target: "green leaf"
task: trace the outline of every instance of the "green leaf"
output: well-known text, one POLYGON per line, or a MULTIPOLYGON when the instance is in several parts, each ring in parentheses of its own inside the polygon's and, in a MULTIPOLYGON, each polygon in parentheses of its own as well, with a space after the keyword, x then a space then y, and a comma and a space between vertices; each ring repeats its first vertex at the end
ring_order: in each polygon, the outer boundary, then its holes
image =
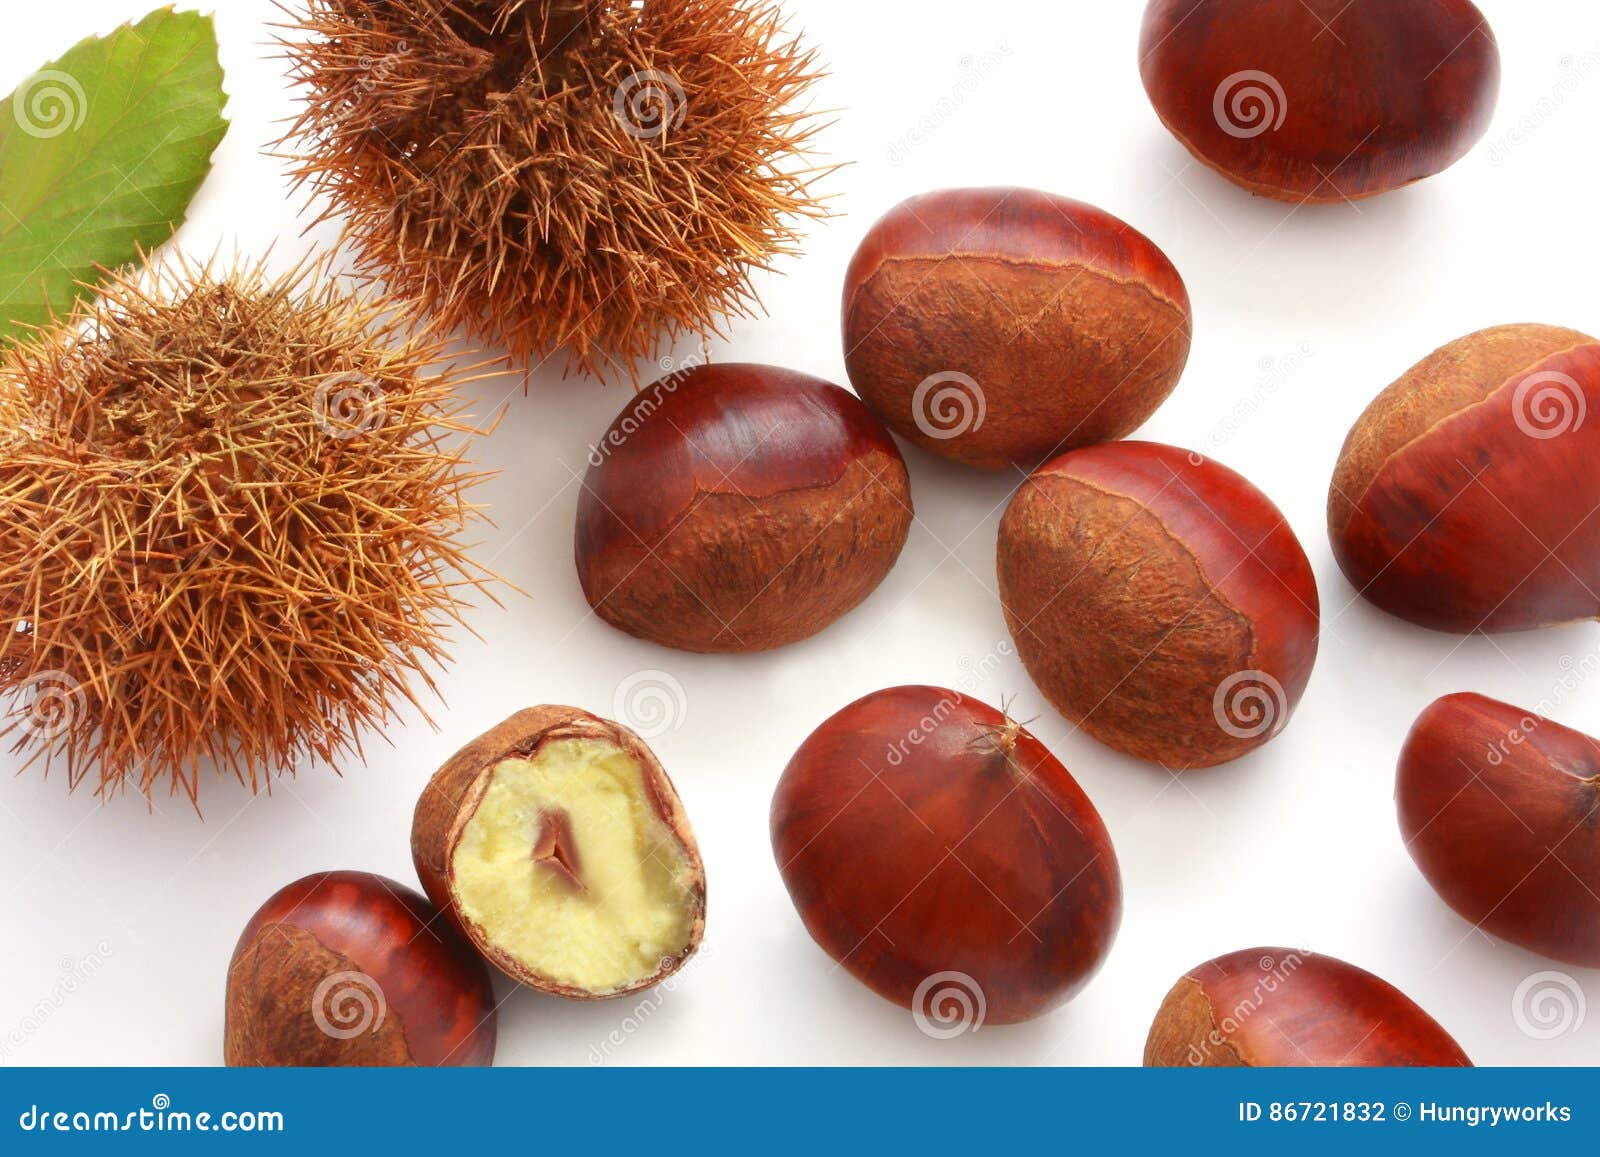
POLYGON ((26 328, 65 314, 104 274, 166 241, 183 221, 188 204, 210 168, 210 157, 228 127, 221 114, 225 99, 212 17, 166 8, 102 37, 86 39, 27 79, 0 106, 0 347, 26 328))

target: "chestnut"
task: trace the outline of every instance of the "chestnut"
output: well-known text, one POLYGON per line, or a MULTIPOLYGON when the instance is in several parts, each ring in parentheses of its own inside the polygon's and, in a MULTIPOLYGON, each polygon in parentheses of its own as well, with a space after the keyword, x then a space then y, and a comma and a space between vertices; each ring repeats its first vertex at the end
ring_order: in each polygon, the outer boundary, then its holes
POLYGON ((1250 192, 1283 201, 1322 203, 1371 197, 1438 173, 1464 156, 1488 129, 1498 94, 1500 71, 1498 47, 1484 15, 1468 0, 1151 0, 1144 13, 1139 71, 1160 120, 1199 161, 1250 192))
POLYGON ((1043 466, 1018 489, 999 525, 998 578, 1004 613, 1020 658, 1038 687, 1062 714, 1107 745, 1176 770, 1215 765, 1244 755, 1279 734, 1305 690, 1317 651, 1320 607, 1312 569, 1293 531, 1270 500, 1236 472, 1188 451, 1154 443, 1120 442, 1072 451, 1043 466))
POLYGON ((393 880, 366 872, 338 871, 309 875, 277 891, 254 915, 242 933, 230 962, 226 990, 224 1057, 229 1066, 459 1066, 492 1064, 496 1035, 496 1007, 486 965, 422 896, 393 880))
POLYGON ((1473 693, 1442 697, 1423 712, 1411 730, 1399 759, 1396 794, 1400 825, 1407 849, 1432 887, 1451 908, 1484 931, 1552 959, 1581 967, 1600 968, 1600 741, 1512 705, 1473 693))
POLYGON ((1377 398, 1354 425, 1340 455, 1328 497, 1329 534, 1339 566, 1360 593, 1384 610, 1426 628, 1460 633, 1514 631, 1600 617, 1600 469, 1600 423, 1588 411, 1600 409, 1600 343, 1574 330, 1523 323, 1488 329, 1450 343, 1416 365, 1377 398))
POLYGON ((645 742, 625 727, 571 707, 543 706, 522 710, 465 746, 433 776, 416 805, 412 835, 413 858, 426 892, 480 952, 510 978, 538 990, 580 1000, 619 996, 651 985, 680 969, 700 944, 705 927, 706 883, 701 857, 679 795, 645 742))
POLYGON ((1126 436, 1142 424, 1173 390, 1187 361, 1192 332, 1191 306, 1183 281, 1161 249, 1129 225, 1092 205, 1028 188, 980 188, 937 191, 902 202, 869 230, 849 266, 843 297, 843 333, 848 377, 860 397, 894 432, 927 450, 978 468, 1031 470, 1062 450, 1126 436))
POLYGON ((897 446, 861 402, 837 385, 770 365, 695 365, 648 386, 623 410, 592 454, 577 512, 576 561, 584 596, 600 618, 634 637, 695 652, 747 652, 774 648, 814 635, 862 602, 888 574, 907 539, 913 517, 908 474, 897 446))
POLYGON ((1285 948, 1265 947, 1232 952, 1190 969, 1167 994, 1152 1024, 1143 1056, 1146 1067, 1411 1067, 1415 1066, 1470 1067, 1472 1062, 1453 1038, 1436 1021, 1402 992, 1373 974, 1338 959, 1285 948))
POLYGON ((999 710, 950 689, 907 685, 875 692, 840 710, 810 733, 781 775, 771 806, 771 839, 780 874, 808 932, 823 950, 875 993, 912 1010, 921 1023, 943 1025, 959 1010, 967 1027, 1018 1022, 1040 1015, 1073 997, 1105 960, 1121 918, 1121 882, 1116 857, 1101 817, 1072 776, 1039 740, 999 710))

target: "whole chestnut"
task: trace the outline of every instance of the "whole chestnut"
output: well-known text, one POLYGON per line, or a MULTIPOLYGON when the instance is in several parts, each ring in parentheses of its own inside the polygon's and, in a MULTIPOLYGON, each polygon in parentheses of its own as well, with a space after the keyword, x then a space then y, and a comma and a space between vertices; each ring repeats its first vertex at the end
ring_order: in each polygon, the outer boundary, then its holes
POLYGON ((635 637, 695 652, 747 652, 779 647, 819 632, 864 600, 890 571, 906 540, 913 517, 908 474, 894 441, 855 396, 820 379, 767 365, 727 364, 681 370, 647 387, 628 404, 593 452, 578 507, 575 554, 584 597, 603 620, 635 637))
POLYGON ((492 1064, 496 1034, 496 1007, 486 965, 420 894, 390 879, 364 872, 340 871, 312 874, 281 889, 260 908, 244 929, 230 963, 226 991, 224 1058, 229 1066, 462 1066, 492 1064))
POLYGON ((1064 716, 1110 747, 1175 770, 1209 766, 1240 757, 1279 734, 1305 690, 1318 648, 1319 602, 1312 569, 1293 531, 1270 500, 1240 475, 1197 454, 1155 443, 1121 442, 1072 451, 1043 466, 1018 489, 999 525, 998 578, 1004 613, 1020 658, 1038 686, 1064 716))
POLYGON ((1322 203, 1371 197, 1438 173, 1464 156, 1488 129, 1499 90, 1499 50, 1484 15, 1468 0, 1153 0, 1146 7, 1140 42, 1140 70, 1145 88, 1162 122, 1199 161, 1251 192, 1283 201, 1322 203))
POLYGON ((932 452, 981 468, 1030 470, 1063 450, 1126 436, 1143 423, 1175 387, 1188 357, 1192 331, 1191 305, 1182 279, 1160 248, 1120 219, 1084 203, 1027 188, 950 189, 912 198, 893 209, 867 233, 848 269, 843 300, 843 331, 848 377, 860 397, 894 432, 932 452))
POLYGON ((542 706, 518 712, 462 748, 434 775, 416 803, 412 833, 413 858, 426 892, 480 953, 512 979, 539 990, 575 999, 599 999, 638 991, 679 970, 695 951, 705 933, 706 881, 700 853, 677 790, 643 739, 619 724, 567 706, 542 706))
POLYGON ((1433 888, 1456 912, 1486 932, 1553 959, 1581 967, 1600 968, 1600 741, 1506 703, 1466 692, 1440 698, 1422 713, 1408 736, 1399 761, 1396 794, 1400 825, 1407 849, 1433 888))
POLYGON ((941 1034, 986 1023, 1007 1024, 1039 1016, 1069 999, 1090 979, 1109 951, 1122 914, 1120 874, 1108 833, 1091 801, 1045 745, 1002 712, 956 691, 908 685, 875 692, 844 708, 813 730, 782 773, 771 806, 771 841, 782 878, 811 937, 870 990, 907 1008, 941 1034))
POLYGON ((1352 585, 1381 609, 1425 627, 1460 633, 1520 630, 1600 617, 1600 469, 1600 424, 1588 412, 1600 408, 1600 343, 1578 331, 1524 323, 1489 329, 1452 342, 1419 363, 1383 392, 1357 421, 1343 447, 1330 488, 1327 522, 1335 556, 1352 585))
POLYGON ((1154 1019, 1144 1051, 1146 1067, 1401 1067, 1424 1066, 1471 1067, 1470 1059, 1452 1037, 1410 998, 1377 976, 1335 958, 1283 948, 1265 947, 1232 952, 1189 970, 1168 993, 1154 1019))

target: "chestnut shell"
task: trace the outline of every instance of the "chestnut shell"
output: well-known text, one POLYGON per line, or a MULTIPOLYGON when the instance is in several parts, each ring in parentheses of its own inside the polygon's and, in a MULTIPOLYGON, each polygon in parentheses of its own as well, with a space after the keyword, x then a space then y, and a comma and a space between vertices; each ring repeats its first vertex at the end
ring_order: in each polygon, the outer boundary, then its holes
POLYGON ((1373 974, 1338 959, 1279 947, 1261 947, 1230 953, 1190 969, 1169 992, 1155 1018, 1145 1047, 1144 1064, 1153 1067, 1276 1067, 1331 1066, 1335 1067, 1468 1066, 1472 1063, 1460 1046, 1434 1019, 1398 989, 1373 974))
POLYGON ((1424 627, 1459 633, 1521 630, 1600 617, 1600 469, 1600 343, 1576 330, 1524 323, 1485 330, 1451 342, 1420 362, 1382 393, 1358 420, 1344 444, 1330 489, 1327 520, 1334 553, 1345 575, 1361 594, 1384 610, 1424 627))
POLYGON ((226 994, 224 1057, 229 1066, 489 1065, 493 1060, 496 1036, 495 1002, 486 965, 420 894, 392 880, 366 872, 340 871, 310 874, 278 891, 259 909, 244 929, 230 963, 226 994))
POLYGON ((1437 173, 1461 159, 1488 130, 1501 81, 1498 45, 1481 11, 1466 0, 1153 0, 1146 7, 1140 42, 1140 69, 1144 86, 1162 122, 1198 160, 1253 193, 1290 202, 1334 202, 1375 196, 1437 173))
POLYGON ((1423 712, 1408 736, 1399 761, 1396 794, 1400 826, 1408 851, 1439 896, 1462 916, 1489 933, 1556 960, 1581 967, 1600 968, 1600 741, 1514 706, 1476 694, 1464 693, 1442 697, 1423 712))
POLYGON ((1241 475, 1196 454, 1156 443, 1120 442, 1073 451, 1046 464, 1018 489, 1000 523, 997 574, 1005 618, 1021 659, 1039 688, 1063 715, 1109 746, 1174 769, 1210 766, 1242 756, 1276 736, 1303 695, 1318 651, 1319 605, 1314 575, 1298 540, 1277 507, 1241 475))
POLYGON ((864 600, 891 570, 906 540, 913 519, 908 473, 894 441, 856 397, 820 379, 767 365, 731 364, 694 367, 651 384, 624 409, 594 451, 578 506, 575 547, 578 574, 586 600, 603 620, 636 637, 692 652, 763 651, 797 641, 825 628, 864 600))
POLYGON ((950 975, 976 1004, 984 1023, 1007 1024, 1039 1016, 1069 999, 1088 981, 1107 955, 1121 917, 1121 878, 1109 835, 1091 801, 1047 747, 1000 711, 955 691, 925 685, 880 690, 852 703, 821 724, 799 748, 780 778, 771 807, 771 841, 782 878, 809 933, 822 948, 875 993, 923 1015, 932 1014, 930 981, 950 975))
POLYGON ((1173 390, 1187 361, 1192 332, 1191 306, 1183 281, 1162 250, 1128 224, 1091 205, 1029 188, 949 189, 914 197, 893 209, 870 229, 850 264, 843 296, 843 333, 848 377, 860 396, 896 434, 932 452, 982 469, 1033 468, 1062 450, 1125 436, 1141 425, 1173 390))
POLYGON ((482 956, 511 979, 533 989, 576 1000, 607 999, 643 990, 680 970, 698 948, 705 930, 706 882, 703 860, 680 797, 662 765, 646 743, 628 728, 571 706, 544 705, 520 710, 458 750, 431 778, 414 809, 411 843, 414 866, 429 898, 482 956), (661 960, 659 970, 636 983, 601 993, 574 987, 535 972, 499 947, 479 925, 464 916, 456 904, 449 869, 452 856, 485 793, 496 765, 509 758, 529 758, 545 743, 567 739, 596 739, 626 751, 640 766, 657 814, 677 838, 693 874, 693 890, 699 903, 687 947, 681 954, 661 960))

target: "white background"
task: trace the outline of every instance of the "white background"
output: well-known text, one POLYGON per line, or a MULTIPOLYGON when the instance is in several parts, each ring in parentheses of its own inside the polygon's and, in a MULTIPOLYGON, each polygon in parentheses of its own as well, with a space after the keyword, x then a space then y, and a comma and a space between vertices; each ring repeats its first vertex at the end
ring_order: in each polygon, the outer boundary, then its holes
MULTIPOLYGON (((104 806, 55 777, 0 775, 0 884, 8 929, 0 939, 0 1044, 4 1063, 220 1063, 225 970, 239 929, 269 893, 314 869, 365 868, 414 884, 407 837, 414 798, 433 769, 460 745, 522 705, 562 701, 611 715, 619 686, 640 671, 666 672, 684 688, 677 726, 652 742, 686 799, 711 880, 709 930, 701 956, 632 1023, 637 1000, 583 1005, 500 986, 500 1063, 908 1063, 1137 1064, 1152 1013, 1182 970, 1224 951, 1273 943, 1335 954, 1385 976, 1434 1014, 1480 1064, 1578 1064, 1600 1062, 1600 972, 1564 969, 1595 1004, 1582 1028, 1542 1041, 1519 1029, 1512 999, 1526 977, 1554 965, 1474 931, 1436 899, 1401 847, 1391 795, 1395 755, 1412 718, 1437 695, 1466 688, 1533 706, 1589 733, 1600 731, 1600 679, 1558 689, 1565 665, 1595 668, 1600 635, 1592 625, 1496 639, 1430 635, 1357 602, 1329 555, 1322 508, 1342 435, 1376 392, 1437 345, 1488 324, 1534 320, 1600 332, 1596 195, 1600 156, 1600 13, 1589 0, 1482 0, 1500 42, 1506 76, 1488 139, 1445 175, 1370 202, 1304 210, 1250 197, 1199 167, 1161 127, 1142 92, 1136 64, 1140 3, 985 0, 983 4, 787 1, 832 70, 817 104, 842 110, 822 145, 848 167, 829 183, 839 217, 811 230, 806 255, 761 284, 770 317, 737 325, 712 357, 782 364, 844 383, 837 314, 843 273, 855 245, 878 215, 909 194, 959 184, 1029 184, 1090 201, 1128 220, 1164 248, 1188 282, 1197 326, 1185 378, 1140 436, 1203 449, 1252 478, 1283 507, 1314 563, 1324 602, 1322 656, 1301 709, 1280 739, 1238 764, 1176 778, 1075 735, 1007 657, 974 690, 992 703, 1009 696, 1101 808, 1120 857, 1127 903, 1120 936, 1101 974, 1074 1003, 1038 1021, 936 1041, 833 965, 803 932, 774 867, 766 825, 771 790, 789 755, 815 724, 858 695, 895 683, 959 683, 1007 638, 993 583, 996 521, 1019 477, 983 475, 908 451, 918 522, 897 568, 870 601, 820 636, 772 655, 700 658, 659 649, 618 634, 587 613, 571 564, 572 523, 586 450, 628 398, 628 387, 536 374, 527 395, 512 374, 474 386, 481 416, 508 401, 510 415, 477 455, 502 475, 483 492, 497 519, 481 557, 529 595, 472 615, 484 641, 461 637, 435 721, 409 717, 340 780, 315 766, 252 802, 231 782, 206 784, 203 823, 183 804, 126 797, 104 806), (102 958, 88 979, 68 980, 89 956, 102 958)), ((261 154, 293 107, 270 43, 268 3, 228 0, 217 14, 233 124, 180 239, 189 250, 276 248, 278 262, 332 239, 287 192, 280 162, 261 154)), ((0 46, 0 92, 87 35, 143 13, 149 0, 13 5, 0 46)))

